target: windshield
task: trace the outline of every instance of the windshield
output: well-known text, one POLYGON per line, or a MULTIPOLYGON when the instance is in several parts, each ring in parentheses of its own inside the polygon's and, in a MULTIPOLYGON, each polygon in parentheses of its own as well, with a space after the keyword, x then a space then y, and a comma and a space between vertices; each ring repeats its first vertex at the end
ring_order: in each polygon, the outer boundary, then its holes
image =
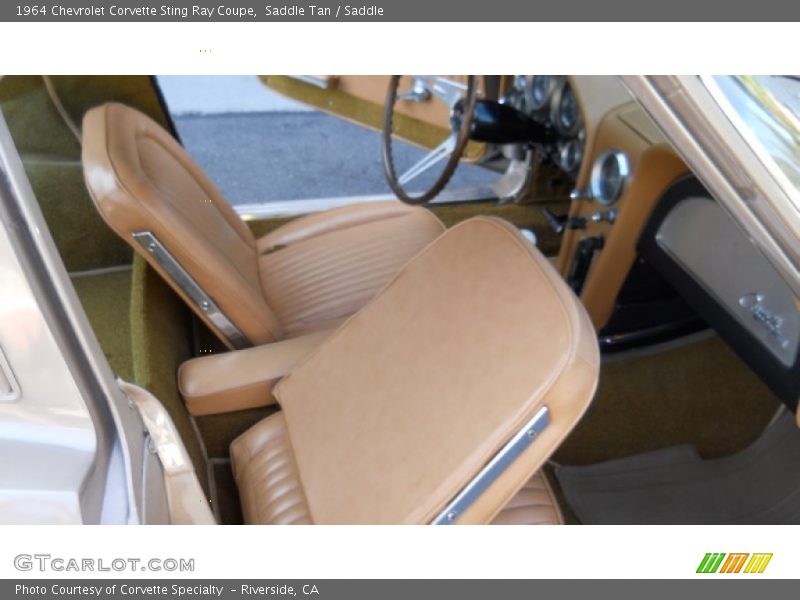
POLYGON ((712 79, 718 89, 710 90, 733 123, 739 130, 793 202, 796 208, 800 211, 800 79, 793 76, 717 76, 712 79))

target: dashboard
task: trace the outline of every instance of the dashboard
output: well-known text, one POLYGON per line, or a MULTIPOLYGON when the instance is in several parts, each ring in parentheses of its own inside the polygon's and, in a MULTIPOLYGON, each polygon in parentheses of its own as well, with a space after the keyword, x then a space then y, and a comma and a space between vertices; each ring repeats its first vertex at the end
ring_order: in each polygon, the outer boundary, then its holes
POLYGON ((512 105, 536 121, 555 131, 557 142, 545 149, 546 157, 574 179, 577 177, 583 160, 586 141, 586 128, 580 104, 572 83, 566 76, 554 75, 516 75, 501 102, 512 105))
POLYGON ((781 276, 722 207, 717 204, 639 105, 623 95, 600 106, 598 98, 611 95, 596 93, 602 85, 611 85, 606 78, 579 78, 541 80, 534 77, 515 78, 516 102, 522 102, 525 111, 555 129, 560 150, 570 142, 579 142, 582 158, 574 179, 575 187, 556 266, 581 299, 597 329, 603 352, 621 351, 667 341, 711 326, 793 411, 800 395, 800 303, 781 276), (576 118, 572 113, 573 99, 562 100, 564 90, 574 98, 580 109, 576 118))
POLYGON ((603 351, 621 351, 690 333, 703 326, 696 314, 652 268, 639 262, 636 245, 647 220, 667 187, 688 170, 685 164, 666 141, 659 130, 615 77, 568 77, 568 81, 580 104, 583 127, 583 160, 575 178, 569 212, 561 221, 564 225, 561 247, 556 265, 567 282, 580 297, 598 331, 603 351))
POLYGON ((569 213, 549 216, 551 224, 560 223, 563 242, 555 265, 583 303, 596 329, 604 352, 618 352, 672 340, 710 327, 716 331, 793 411, 800 396, 800 302, 773 266, 696 179, 655 124, 616 78, 546 75, 510 75, 500 99, 551 130, 555 141, 543 150, 547 159, 570 177, 572 189, 569 213))

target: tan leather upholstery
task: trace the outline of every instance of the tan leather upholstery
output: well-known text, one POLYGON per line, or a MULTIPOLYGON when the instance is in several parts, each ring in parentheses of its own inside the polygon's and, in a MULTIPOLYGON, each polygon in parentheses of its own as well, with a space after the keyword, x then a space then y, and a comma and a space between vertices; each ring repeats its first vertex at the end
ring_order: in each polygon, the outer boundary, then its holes
POLYGON ((240 500, 246 524, 310 524, 311 520, 288 437, 283 414, 279 412, 261 421, 233 442, 231 446, 231 456, 234 473, 240 492, 240 500))
MULTIPOLYGON (((263 420, 234 442, 231 447, 232 462, 237 485, 241 491, 241 501, 245 522, 251 524, 310 524, 311 519, 287 435, 283 414, 279 412, 263 420)), ((491 524, 516 525, 563 524, 563 518, 551 488, 544 474, 540 471, 534 474, 495 518, 491 524)))
MULTIPOLYGON (((453 227, 403 267, 389 285, 277 385, 273 392, 283 410, 286 431, 308 514, 313 523, 429 523, 542 405, 550 409, 549 425, 457 521, 461 523, 489 523, 506 506, 563 440, 586 409, 596 387, 599 363, 596 336, 584 309, 547 260, 510 225, 497 219, 475 218, 453 227)), ((261 480, 256 463, 242 458, 259 454, 236 449, 257 447, 258 425, 234 442, 231 455, 242 495, 252 499, 272 491, 250 489, 261 480)))
POLYGON ((497 516, 493 519, 492 524, 501 525, 556 525, 564 523, 563 517, 552 489, 544 473, 540 470, 531 477, 528 481, 506 505, 497 516))
POLYGON ((383 287, 408 259, 443 232, 442 225, 430 211, 410 210, 400 202, 378 202, 340 208, 298 219, 260 239, 257 244, 260 251, 259 266, 265 299, 275 312, 286 334, 290 336, 307 330, 316 324, 334 322, 354 313, 366 304, 376 291, 383 287))
POLYGON ((183 363, 178 370, 178 387, 189 411, 194 416, 223 413, 274 404, 272 389, 277 382, 321 344, 333 331, 324 330, 315 333, 256 347, 192 359, 183 363))
MULTIPOLYGON (((257 242, 227 201, 173 137, 148 117, 121 104, 109 103, 88 111, 84 117, 82 158, 87 186, 96 206, 110 227, 165 276, 158 264, 131 238, 134 232, 151 231, 252 344, 262 344, 286 337, 285 325, 294 335, 323 321, 349 315, 386 283, 392 269, 396 270, 444 229, 428 210, 406 206, 399 202, 369 203, 301 219, 257 242), (332 269, 337 280, 329 281, 314 262, 318 248, 326 247, 326 268, 332 269), (277 241, 289 246, 264 256, 263 252, 277 241), (390 238, 398 244, 392 249, 384 240, 390 238), (296 301, 302 304, 295 309, 288 304, 296 301), (280 314, 289 320, 284 325, 280 314)), ((228 341, 200 310, 174 285, 170 277, 164 277, 222 340, 228 341)))
MULTIPOLYGON (((280 325, 263 297, 256 256, 256 244, 251 233, 213 184, 171 135, 144 114, 119 104, 106 104, 88 111, 84 117, 82 158, 86 183, 100 213, 115 232, 140 252, 130 235, 135 232, 150 230, 235 323, 245 336, 255 344, 282 338, 280 325)), ((161 273, 159 268, 145 252, 144 257, 161 273)))

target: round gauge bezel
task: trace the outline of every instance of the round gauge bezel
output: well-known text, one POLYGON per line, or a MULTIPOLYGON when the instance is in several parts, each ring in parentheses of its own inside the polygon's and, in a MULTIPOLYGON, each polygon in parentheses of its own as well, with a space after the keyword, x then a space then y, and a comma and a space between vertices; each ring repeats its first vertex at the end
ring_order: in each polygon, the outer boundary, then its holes
POLYGON ((525 96, 526 109, 530 112, 535 112, 547 108, 555 89, 559 85, 558 76, 548 75, 529 75, 527 78, 524 90, 525 96), (548 77, 547 88, 544 99, 540 102, 534 101, 533 89, 534 81, 540 77, 548 77))
POLYGON ((583 125, 583 117, 580 103, 571 85, 567 80, 563 80, 554 90, 551 96, 550 111, 550 118, 553 126, 560 135, 567 137, 574 137, 579 133, 583 125), (560 107, 561 101, 565 93, 572 94, 577 108, 577 114, 575 122, 571 128, 565 128, 561 122, 560 115, 560 107))
POLYGON ((628 184, 630 176, 630 164, 627 155, 620 151, 616 150, 608 150, 599 155, 593 164, 590 179, 590 188, 593 199, 600 204, 608 206, 614 204, 623 194, 628 184), (615 161, 620 175, 620 184, 611 198, 602 196, 603 184, 603 167, 611 160, 615 161))
POLYGON ((579 169, 583 158, 583 152, 584 150, 582 141, 577 137, 568 140, 561 144, 558 151, 559 164, 567 173, 574 173, 579 169), (573 146, 576 148, 576 158, 573 165, 570 166, 566 157, 573 146))

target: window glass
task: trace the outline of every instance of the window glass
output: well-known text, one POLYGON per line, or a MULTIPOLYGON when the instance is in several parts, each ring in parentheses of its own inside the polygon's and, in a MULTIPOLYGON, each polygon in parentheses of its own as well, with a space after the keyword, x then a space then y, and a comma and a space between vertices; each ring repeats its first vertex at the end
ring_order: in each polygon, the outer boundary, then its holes
POLYGON ((720 76, 713 79, 729 105, 723 107, 747 140, 793 201, 796 208, 800 209, 800 79, 792 76, 720 76))

